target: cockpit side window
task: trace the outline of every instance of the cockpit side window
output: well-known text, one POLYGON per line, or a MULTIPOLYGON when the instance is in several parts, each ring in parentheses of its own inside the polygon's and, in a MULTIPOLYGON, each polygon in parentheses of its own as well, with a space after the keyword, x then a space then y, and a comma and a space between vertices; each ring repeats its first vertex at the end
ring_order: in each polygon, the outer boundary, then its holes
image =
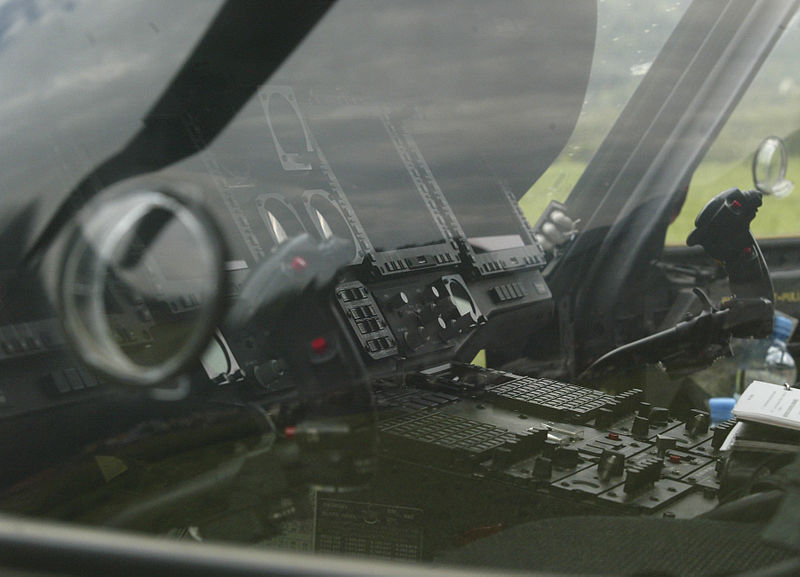
MULTIPOLYGON (((667 232, 666 244, 683 244, 698 212, 707 201, 720 191, 733 187, 746 189, 755 187, 753 172, 754 157, 761 144, 770 137, 777 137, 782 143, 786 161, 786 173, 781 177, 778 173, 770 177, 778 187, 778 194, 766 194, 757 218, 753 222, 753 232, 757 237, 800 236, 800 222, 795 218, 786 218, 786 214, 795 214, 800 205, 800 197, 796 192, 783 199, 780 187, 790 188, 792 182, 800 182, 800 69, 793 62, 800 51, 800 18, 795 14, 750 86, 693 175, 685 204, 680 214, 667 232)), ((781 151, 776 149, 772 154, 772 172, 778 171, 781 151)))

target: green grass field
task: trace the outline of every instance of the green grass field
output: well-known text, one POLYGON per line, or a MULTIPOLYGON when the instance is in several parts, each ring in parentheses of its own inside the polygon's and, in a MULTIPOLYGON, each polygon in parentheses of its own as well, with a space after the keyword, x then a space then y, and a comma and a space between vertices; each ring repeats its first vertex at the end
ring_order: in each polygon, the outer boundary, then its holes
MULTIPOLYGON (((697 170, 692 180, 686 202, 679 216, 668 229, 666 244, 682 244, 693 227, 694 219, 705 204, 717 193, 733 187, 748 189, 753 188, 750 165, 751 159, 746 159, 736 164, 710 161, 704 161, 697 170)), ((550 167, 519 202, 529 222, 534 223, 551 200, 564 201, 585 167, 584 163, 571 160, 559 160, 550 167)), ((752 229, 757 237, 780 236, 800 236, 800 191, 796 190, 786 198, 764 197, 764 203, 752 225, 752 229)), ((800 186, 800 155, 790 157, 788 177, 800 186)))
MULTIPOLYGON (((669 229, 666 240, 667 244, 682 244, 693 227, 694 219, 708 200, 718 193, 732 187, 747 189, 753 188, 750 159, 732 167, 724 163, 705 162, 699 167, 692 180, 688 197, 680 215, 669 229)), ((763 204, 751 226, 756 237, 785 236, 800 236, 800 193, 796 189, 788 197, 780 198, 765 196, 763 204)), ((789 158, 789 175, 796 183, 800 166, 800 156, 789 158)))

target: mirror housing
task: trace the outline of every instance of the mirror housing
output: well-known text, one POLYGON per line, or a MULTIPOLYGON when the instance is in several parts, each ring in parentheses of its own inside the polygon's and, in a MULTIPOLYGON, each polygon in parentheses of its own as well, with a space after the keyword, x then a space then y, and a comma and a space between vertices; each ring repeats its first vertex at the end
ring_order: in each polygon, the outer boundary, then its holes
POLYGON ((781 198, 790 194, 794 187, 794 183, 786 178, 788 158, 783 140, 775 136, 770 136, 763 140, 756 150, 753 159, 752 169, 753 181, 756 189, 765 194, 781 198))

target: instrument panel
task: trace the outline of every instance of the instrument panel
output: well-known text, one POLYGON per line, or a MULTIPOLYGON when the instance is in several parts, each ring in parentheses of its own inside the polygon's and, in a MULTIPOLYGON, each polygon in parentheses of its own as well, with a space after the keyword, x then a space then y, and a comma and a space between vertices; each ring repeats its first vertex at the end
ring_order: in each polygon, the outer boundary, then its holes
POLYGON ((481 347, 519 338, 545 323, 551 314, 550 293, 541 274, 545 257, 511 191, 486 163, 461 161, 461 134, 437 131, 421 112, 379 107, 337 90, 326 94, 284 85, 267 85, 260 90, 258 104, 247 107, 231 127, 232 133, 263 130, 259 150, 235 156, 225 136, 198 154, 207 169, 216 167, 219 196, 214 198, 231 232, 234 256, 255 266, 289 238, 305 232, 320 241, 336 236, 353 242, 352 258, 334 291, 336 306, 361 349, 370 371, 379 376, 448 360, 470 360, 481 347), (359 298, 345 298, 358 292, 359 298))
MULTIPOLYGON (((402 375, 452 361, 469 362, 481 348, 522 341, 552 316, 552 298, 541 273, 545 256, 507 186, 484 165, 457 162, 459 134, 437 134, 416 111, 381 108, 335 91, 328 95, 285 85, 266 85, 214 142, 188 117, 183 123, 199 152, 169 168, 170 178, 180 180, 182 175, 203 175, 203 200, 229 246, 225 264, 229 302, 234 302, 254 271, 289 240, 305 233, 320 243, 333 237, 352 242, 346 265, 338 271, 328 305, 360 352, 369 380, 402 375)), ((76 360, 45 296, 26 289, 34 315, 22 314, 0 327, 0 335, 24 335, 6 339, 0 360, 5 368, 0 388, 0 419, 13 429, 18 418, 37 420, 36 415, 127 393, 108 379, 94 375, 76 360), (34 369, 29 363, 32 357, 40 358, 34 369)), ((216 334, 212 353, 225 361, 198 360, 190 376, 216 386, 255 383, 260 392, 281 397, 291 391, 286 360, 276 351, 262 349, 222 327, 216 334)), ((153 311, 127 302, 112 291, 106 297, 115 338, 123 349, 152 347, 153 311)), ((190 316, 199 308, 197 295, 189 292, 163 303, 167 314, 190 316)), ((29 452, 36 455, 48 447, 47 435, 31 437, 29 452)), ((154 287, 168 281, 153 277, 154 287)))
MULTIPOLYGON (((260 107, 248 106, 228 131, 233 134, 262 129, 259 149, 234 155, 233 135, 199 153, 204 170, 214 175, 224 210, 232 215, 248 257, 258 262, 266 252, 295 231, 302 230, 322 239, 335 235, 355 241, 354 265, 366 262, 382 278, 424 269, 453 267, 466 259, 478 275, 496 274, 510 270, 544 266, 544 257, 518 205, 502 179, 491 174, 490 166, 460 161, 455 147, 461 135, 432 133, 428 122, 409 111, 393 111, 340 94, 297 96, 310 93, 284 86, 266 86, 259 92, 260 107), (255 202, 268 235, 250 217, 255 202)), ((245 136, 249 143, 257 139, 245 136)))

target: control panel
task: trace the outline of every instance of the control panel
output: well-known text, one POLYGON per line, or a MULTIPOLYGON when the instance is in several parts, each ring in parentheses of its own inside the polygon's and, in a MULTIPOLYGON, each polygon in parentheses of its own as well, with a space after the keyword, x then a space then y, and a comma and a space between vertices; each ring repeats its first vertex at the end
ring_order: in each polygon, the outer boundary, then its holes
MULTIPOLYGON (((456 271, 449 274, 431 272, 378 282, 345 281, 337 285, 334 291, 336 304, 368 360, 392 359, 412 360, 414 366, 421 367, 454 357, 472 339, 478 338, 477 342, 499 342, 507 329, 498 321, 506 314, 521 322, 540 323, 550 315, 550 294, 538 270, 512 272, 501 278, 468 278, 456 271)), ((473 347, 467 346, 463 358, 474 356, 473 347)), ((377 374, 384 374, 376 367, 377 374)))
MULTIPOLYGON (((654 407, 643 401, 643 391, 634 388, 616 396, 550 379, 538 379, 467 365, 453 364, 418 373, 408 380, 412 386, 396 387, 384 382, 377 390, 382 456, 405 466, 459 476, 490 485, 510 485, 528 496, 535 494, 580 502, 590 510, 684 517, 692 517, 717 505, 720 438, 727 432, 727 424, 711 428, 709 413, 694 409, 685 423, 674 418, 665 407, 654 407)), ((430 507, 431 503, 403 502, 401 506, 430 507)))
POLYGON ((709 413, 693 409, 685 421, 674 418, 667 409, 645 403, 643 390, 633 389, 614 395, 550 379, 534 378, 465 364, 448 363, 406 375, 404 382, 390 378, 373 382, 378 419, 380 465, 370 486, 343 493, 317 495, 313 524, 300 531, 296 525, 286 525, 294 540, 319 551, 373 555, 403 559, 430 559, 447 550, 520 523, 552 516, 577 515, 628 515, 691 519, 719 505, 725 458, 718 448, 730 429, 730 422, 711 427, 709 413), (333 522, 336 526, 335 535, 326 529, 333 522))

